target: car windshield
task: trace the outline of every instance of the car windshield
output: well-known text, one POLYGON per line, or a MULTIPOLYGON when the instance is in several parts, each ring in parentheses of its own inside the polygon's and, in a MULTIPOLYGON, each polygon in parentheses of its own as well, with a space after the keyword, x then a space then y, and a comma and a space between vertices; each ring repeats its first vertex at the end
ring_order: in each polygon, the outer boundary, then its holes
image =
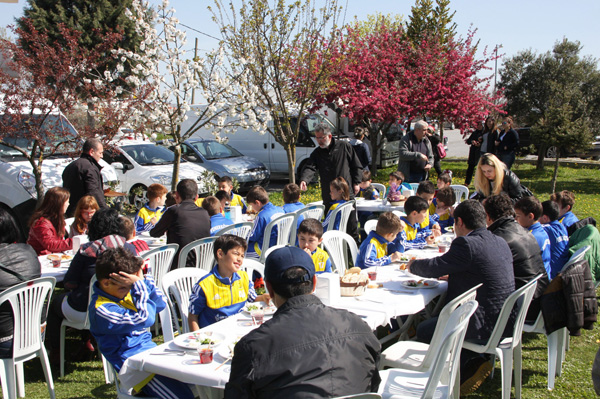
MULTIPOLYGON (((67 119, 62 115, 48 115, 44 120, 41 127, 42 131, 42 136, 48 141, 48 145, 43 149, 45 154, 49 153, 56 147, 58 147, 54 155, 69 155, 78 151, 79 144, 78 135, 75 129, 67 119)), ((35 115, 25 118, 25 117, 15 120, 9 115, 0 115, 0 125, 11 126, 20 125, 21 127, 13 132, 9 135, 2 138, 1 141, 10 144, 14 145, 26 150, 31 151, 33 147, 34 140, 27 137, 27 125, 38 122, 42 117, 41 115, 35 115)), ((0 144, 0 156, 4 160, 22 156, 21 152, 8 146, 0 144)))
POLYGON ((135 160, 139 164, 144 166, 153 165, 159 165, 172 164, 174 161, 174 153, 165 147, 153 144, 137 144, 133 145, 125 145, 120 148, 135 160))
POLYGON ((334 134, 336 130, 334 125, 326 118, 319 114, 310 114, 303 118, 300 126, 308 131, 310 135, 314 137, 314 132, 316 128, 319 124, 323 124, 329 127, 334 134))
POLYGON ((220 143, 216 141, 202 141, 193 143, 192 146, 204 157, 208 160, 228 158, 239 157, 244 156, 234 148, 228 145, 220 143))

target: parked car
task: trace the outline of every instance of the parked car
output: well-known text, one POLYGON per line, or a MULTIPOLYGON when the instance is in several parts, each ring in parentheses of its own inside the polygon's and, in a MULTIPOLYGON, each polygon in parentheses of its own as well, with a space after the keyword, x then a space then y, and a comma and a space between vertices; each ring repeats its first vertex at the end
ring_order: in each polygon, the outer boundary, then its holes
MULTIPOLYGON (((600 160, 600 136, 596 136, 588 149, 584 151, 575 151, 569 148, 550 146, 546 149, 544 156, 547 158, 556 158, 557 151, 559 151, 559 156, 562 157, 572 156, 570 157, 591 158, 595 160, 600 160)), ((531 137, 531 127, 521 127, 523 128, 516 129, 519 135, 520 148, 519 153, 523 155, 530 154, 538 154, 540 143, 534 142, 531 137)))
MULTIPOLYGON (((174 153, 165 147, 146 140, 124 138, 112 143, 114 148, 105 148, 104 155, 104 160, 114 168, 121 185, 121 190, 128 194, 129 202, 138 208, 142 207, 147 201, 146 192, 148 185, 155 183, 159 183, 170 189, 172 178, 174 158, 174 153)), ((187 178, 195 180, 198 184, 198 194, 204 194, 206 190, 202 180, 202 174, 207 170, 199 165, 181 159, 179 180, 187 178)))
MULTIPOLYGON (((197 164, 213 172, 217 178, 227 176, 234 178, 239 182, 239 191, 245 192, 250 190, 254 185, 268 186, 270 179, 270 171, 262 162, 255 158, 249 156, 245 156, 230 145, 210 139, 192 138, 183 142, 182 149, 182 158, 189 162, 197 164)), ((173 147, 170 141, 166 141, 161 144, 168 146, 172 151, 173 147)))

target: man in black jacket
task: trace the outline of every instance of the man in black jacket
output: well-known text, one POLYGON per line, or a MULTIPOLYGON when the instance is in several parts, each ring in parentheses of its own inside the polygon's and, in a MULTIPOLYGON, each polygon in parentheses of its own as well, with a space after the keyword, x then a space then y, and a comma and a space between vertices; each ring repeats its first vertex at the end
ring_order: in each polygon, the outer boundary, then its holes
POLYGON ((491 196, 484 200, 483 205, 487 215, 488 230, 506 241, 512 253, 513 265, 515 280, 515 289, 521 288, 538 275, 543 274, 538 281, 536 291, 528 311, 527 320, 534 322, 540 311, 540 298, 549 283, 541 255, 541 251, 534 236, 521 226, 514 218, 514 211, 511 200, 505 193, 491 196))
POLYGON ((328 398, 368 392, 376 392, 380 382, 377 366, 381 349, 381 345, 367 324, 358 316, 347 311, 326 307, 313 293, 316 282, 314 264, 308 254, 296 247, 286 247, 275 250, 267 257, 265 267, 266 288, 278 309, 273 318, 241 339, 234 348, 235 355, 232 362, 230 378, 225 388, 225 399, 266 398, 273 399, 328 398))
MULTIPOLYGON (((362 177, 362 166, 354 150, 349 142, 334 139, 329 127, 325 125, 318 125, 315 130, 315 137, 319 145, 311 154, 304 168, 301 173, 299 186, 302 191, 307 190, 307 183, 311 182, 316 172, 318 172, 321 180, 322 199, 326 211, 331 207, 332 201, 330 194, 330 184, 336 177, 343 177, 350 187, 350 198, 353 199, 355 194, 359 193, 359 187, 362 177)), ((358 242, 357 218, 355 209, 353 210, 348 221, 347 232, 358 242)))
MULTIPOLYGON (((168 244, 175 243, 179 245, 179 248, 172 263, 171 270, 178 268, 178 261, 179 253, 184 246, 196 240, 210 236, 210 218, 206 210, 197 206, 195 202, 198 196, 198 186, 196 182, 190 179, 183 179, 177 184, 176 198, 178 205, 169 207, 152 230, 150 232, 151 237, 161 237, 166 231, 168 244)), ((186 267, 195 267, 196 258, 195 251, 191 251, 186 260, 186 267)))
POLYGON ((99 139, 91 138, 85 141, 80 158, 69 164, 64 170, 62 175, 63 187, 70 191, 70 203, 66 213, 67 218, 73 216, 75 210, 78 202, 83 196, 90 195, 94 197, 101 208, 107 207, 104 196, 103 183, 101 172, 102 167, 98 163, 103 157, 103 146, 99 139))

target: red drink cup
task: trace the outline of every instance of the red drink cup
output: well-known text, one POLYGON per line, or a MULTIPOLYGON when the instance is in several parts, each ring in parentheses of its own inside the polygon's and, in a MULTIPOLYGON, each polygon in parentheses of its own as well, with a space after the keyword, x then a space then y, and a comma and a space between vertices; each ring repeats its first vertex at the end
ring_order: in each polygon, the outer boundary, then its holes
POLYGON ((375 271, 369 271, 368 274, 369 280, 374 281, 376 280, 377 276, 377 272, 375 271))
POLYGON ((255 325, 259 325, 263 324, 264 318, 264 311, 262 310, 256 310, 251 312, 251 316, 255 325))
POLYGON ((60 267, 61 260, 61 256, 59 255, 49 255, 48 258, 52 262, 52 266, 55 268, 60 267))
POLYGON ((438 245, 439 253, 445 253, 447 249, 447 246, 444 244, 440 244, 438 245))
POLYGON ((203 349, 199 349, 198 351, 200 359, 200 363, 203 364, 207 364, 212 362, 213 360, 213 349, 211 348, 205 348, 203 349))

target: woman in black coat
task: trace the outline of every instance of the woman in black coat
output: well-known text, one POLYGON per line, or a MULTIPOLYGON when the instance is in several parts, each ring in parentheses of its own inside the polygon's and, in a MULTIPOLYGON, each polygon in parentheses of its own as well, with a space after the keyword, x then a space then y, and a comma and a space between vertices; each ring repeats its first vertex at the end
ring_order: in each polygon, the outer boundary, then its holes
POLYGON ((484 128, 482 136, 482 141, 480 149, 481 154, 487 153, 496 154, 495 142, 498 137, 498 132, 496 126, 496 121, 494 117, 488 116, 485 121, 484 128))
POLYGON ((521 185, 519 178, 502 163, 495 155, 489 154, 483 154, 480 159, 475 175, 474 183, 477 194, 474 198, 482 200, 492 195, 498 195, 504 192, 509 196, 513 204, 524 196, 532 195, 527 189, 521 185))
POLYGON ((496 154, 498 157, 506 166, 510 170, 515 160, 517 150, 519 146, 519 137, 517 132, 513 128, 513 119, 510 117, 505 117, 502 123, 503 130, 499 133, 498 138, 495 142, 496 150, 496 154))
POLYGON ((483 121, 478 121, 476 128, 466 140, 466 144, 470 146, 468 160, 468 167, 466 173, 465 186, 469 186, 472 180, 473 174, 478 163, 481 155, 481 146, 483 139, 483 135, 484 125, 483 121))

